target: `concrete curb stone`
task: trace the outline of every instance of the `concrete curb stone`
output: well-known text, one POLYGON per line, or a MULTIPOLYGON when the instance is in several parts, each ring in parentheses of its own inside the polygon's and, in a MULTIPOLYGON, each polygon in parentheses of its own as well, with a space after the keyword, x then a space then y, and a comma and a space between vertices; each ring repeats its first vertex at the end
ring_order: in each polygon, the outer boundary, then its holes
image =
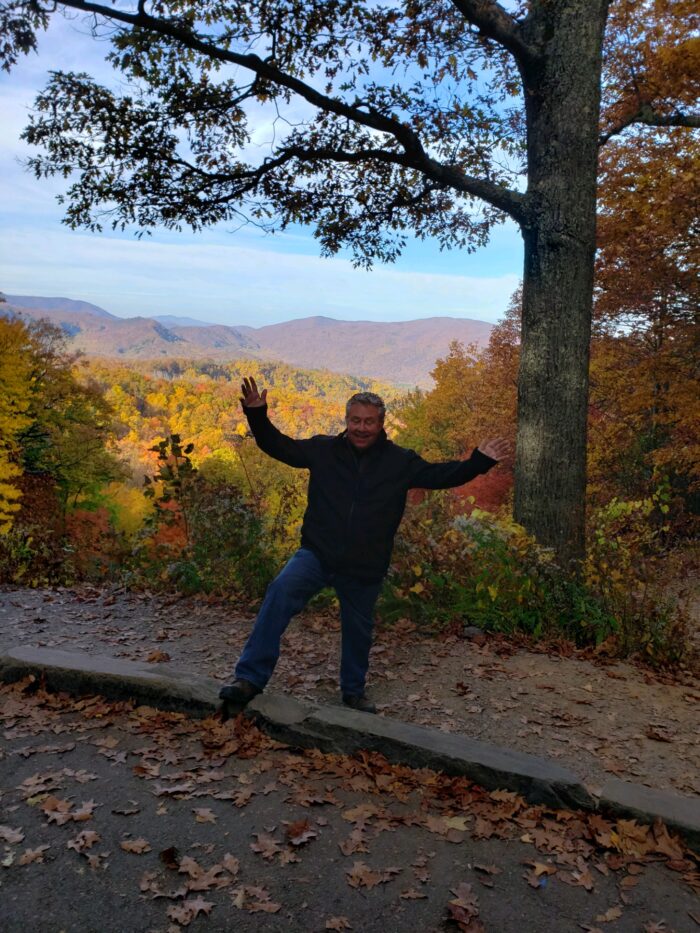
POLYGON ((245 712, 268 732, 283 740, 299 742, 336 753, 351 753, 361 749, 380 752, 389 760, 418 768, 429 768, 453 775, 465 776, 489 790, 508 789, 523 795, 531 802, 558 808, 595 809, 595 801, 575 775, 554 762, 464 737, 362 712, 331 706, 315 707, 284 700, 284 711, 280 712, 280 697, 262 694, 249 703, 245 712))
POLYGON ((599 802, 600 809, 627 818, 633 817, 646 822, 658 818, 670 828, 681 834, 691 849, 700 852, 700 799, 688 797, 677 793, 650 788, 611 777, 603 786, 599 802))
POLYGON ((196 716, 207 716, 219 709, 218 691, 220 685, 214 679, 175 670, 169 664, 132 662, 106 656, 93 655, 83 652, 22 646, 12 649, 0 658, 0 680, 12 682, 31 675, 42 679, 48 689, 78 694, 97 693, 114 700, 133 700, 163 709, 185 711, 196 716))
MULTIPOLYGON (((700 852, 700 800, 613 779, 606 782, 599 800, 590 794, 575 774, 551 761, 464 737, 340 707, 313 705, 281 694, 267 693, 257 696, 246 708, 244 713, 273 737, 299 747, 313 747, 330 752, 350 754, 361 749, 380 752, 393 762, 464 776, 488 789, 506 789, 519 793, 532 803, 553 807, 593 810, 652 823, 658 818, 683 836, 690 847, 700 852)), ((98 693, 110 699, 130 700, 164 709, 181 711, 198 716, 212 715, 220 709, 219 681, 173 668, 170 664, 133 662, 81 652, 21 646, 0 657, 0 681, 13 682, 34 674, 48 689, 78 694, 98 693)))

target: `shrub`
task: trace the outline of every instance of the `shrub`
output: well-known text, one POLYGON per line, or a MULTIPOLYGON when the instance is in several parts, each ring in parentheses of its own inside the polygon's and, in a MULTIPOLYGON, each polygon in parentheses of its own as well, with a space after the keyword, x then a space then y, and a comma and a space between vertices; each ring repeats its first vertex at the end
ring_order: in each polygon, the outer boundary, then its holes
POLYGON ((558 566, 551 551, 540 547, 518 524, 475 508, 469 516, 452 514, 448 498, 438 493, 408 511, 397 540, 394 557, 380 605, 381 617, 389 622, 404 616, 423 626, 439 630, 457 624, 474 624, 487 631, 509 633, 523 632, 535 638, 565 638, 580 646, 603 644, 618 655, 644 651, 648 659, 659 663, 678 663, 684 654, 683 619, 648 584, 643 590, 643 600, 636 597, 640 579, 631 575, 632 561, 628 543, 618 531, 599 525, 586 565, 577 578, 558 566), (617 555, 613 566, 611 554, 617 555))

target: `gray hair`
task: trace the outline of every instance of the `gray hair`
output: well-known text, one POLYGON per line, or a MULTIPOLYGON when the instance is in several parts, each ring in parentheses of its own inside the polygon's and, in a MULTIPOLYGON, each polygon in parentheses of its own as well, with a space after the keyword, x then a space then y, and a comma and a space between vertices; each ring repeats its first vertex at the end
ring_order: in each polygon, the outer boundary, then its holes
POLYGON ((382 398, 376 394, 371 392, 360 392, 352 395, 346 404, 346 417, 348 417, 350 411, 350 407, 355 404, 370 405, 376 407, 378 410, 380 418, 384 418, 386 411, 386 407, 382 398))

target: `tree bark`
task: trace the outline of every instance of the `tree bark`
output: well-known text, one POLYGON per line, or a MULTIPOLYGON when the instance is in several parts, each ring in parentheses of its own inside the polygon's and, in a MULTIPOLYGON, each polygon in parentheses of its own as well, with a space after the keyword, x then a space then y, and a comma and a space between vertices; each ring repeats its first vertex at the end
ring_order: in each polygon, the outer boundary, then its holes
POLYGON ((550 0, 539 7, 529 27, 535 30, 543 53, 538 64, 523 71, 528 131, 528 218, 522 226, 524 242, 523 310, 518 393, 518 428, 515 476, 515 518, 544 545, 552 548, 564 565, 583 557, 585 541, 586 433, 596 211, 596 186, 602 45, 607 7, 606 0, 550 0))

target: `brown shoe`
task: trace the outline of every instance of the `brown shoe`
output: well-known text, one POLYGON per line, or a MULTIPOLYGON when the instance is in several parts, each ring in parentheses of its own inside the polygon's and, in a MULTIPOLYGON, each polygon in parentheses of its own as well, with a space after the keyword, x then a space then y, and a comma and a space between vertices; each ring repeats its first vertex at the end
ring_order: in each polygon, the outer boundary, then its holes
POLYGON ((373 714, 376 713, 376 706, 364 693, 359 695, 343 694, 342 699, 343 704, 354 710, 373 714))
POLYGON ((242 679, 236 679, 233 683, 222 687, 219 693, 219 697, 223 702, 243 706, 250 702, 253 698, 262 692, 262 689, 250 682, 242 679))

